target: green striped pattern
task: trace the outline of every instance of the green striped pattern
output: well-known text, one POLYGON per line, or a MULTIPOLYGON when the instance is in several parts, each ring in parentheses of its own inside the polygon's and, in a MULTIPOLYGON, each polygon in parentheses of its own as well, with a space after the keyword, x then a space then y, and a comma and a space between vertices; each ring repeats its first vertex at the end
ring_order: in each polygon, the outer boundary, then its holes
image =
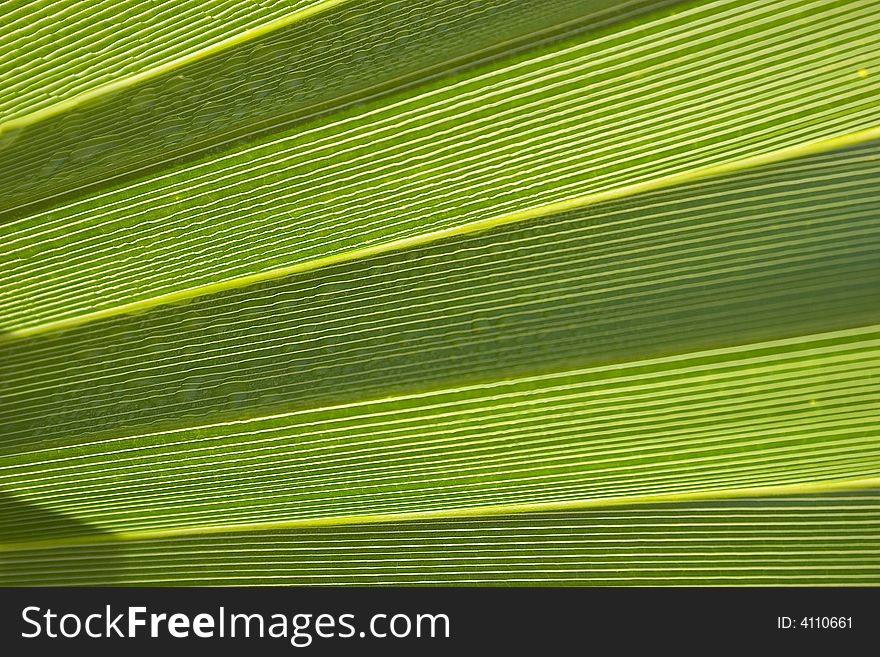
POLYGON ((595 39, 591 33, 475 70, 466 76, 362 106, 350 115, 332 115, 213 157, 5 223, 0 232, 4 244, 0 328, 12 331, 392 240, 598 192, 851 131, 877 122, 880 76, 861 78, 855 72, 877 54, 880 26, 867 19, 878 7, 820 2, 746 3, 732 0, 701 5, 667 16, 640 19, 636 25, 595 39))
MULTIPOLYGON (((231 4, 243 21, 226 22, 219 14, 214 20, 230 38, 186 54, 175 51, 175 58, 134 75, 126 75, 0 125, 0 176, 6 183, 0 213, 119 176, 151 164, 166 163, 175 157, 190 159, 199 151, 289 125, 292 121, 327 113, 388 91, 452 71, 472 61, 484 61, 529 47, 553 37, 667 4, 670 0, 631 0, 625 4, 608 0, 545 0, 540 3, 506 0, 318 0, 269 4, 256 13, 248 11, 253 2, 238 0, 231 4), (245 25, 285 11, 279 18, 242 32, 245 25)), ((124 39, 117 45, 139 65, 138 46, 124 39)), ((162 33, 147 28, 143 38, 151 44, 164 43, 162 33)), ((63 67, 66 72, 83 68, 78 63, 63 67)), ((206 11, 200 2, 195 11, 206 11)), ((94 54, 103 63, 102 51, 94 54)))
POLYGON ((22 551, 9 558, 0 575, 1 584, 256 585, 555 585, 802 585, 880 585, 880 490, 856 493, 624 507, 578 512, 539 513, 474 520, 454 520, 218 535, 180 540, 147 540, 22 551))
POLYGON ((243 31, 306 6, 315 4, 317 0, 262 0, 258 2, 244 2, 240 0, 154 0, 150 2, 102 0, 87 3, 64 0, 3 0, 3 28, 0 32, 0 75, 5 83, 0 88, 0 118, 6 120, 25 115, 118 79, 139 73, 197 51, 243 31))
POLYGON ((626 359, 879 323, 880 236, 874 224, 880 203, 878 142, 587 208, 549 219, 543 218, 229 291, 135 315, 125 315, 63 331, 0 343, 0 376, 11 388, 0 404, 5 430, 0 450, 78 437, 82 434, 178 427, 204 418, 246 417, 352 399, 371 399, 411 390, 432 390, 457 382, 626 359))
MULTIPOLYGON (((880 447, 875 434, 880 401, 880 327, 786 342, 502 382, 373 402, 306 411, 258 420, 140 434, 100 441, 80 440, 64 447, 25 451, 1 459, 0 481, 7 493, 107 531, 130 531, 443 510, 488 506, 724 490, 755 486, 880 477, 880 447)), ((35 539, 52 533, 53 525, 29 520, 29 510, 11 509, 1 520, 18 535, 35 539)))
POLYGON ((0 73, 13 89, 37 65, 33 95, 9 94, 11 122, 0 125, 0 172, 6 182, 0 220, 0 584, 807 585, 880 584, 880 229, 880 33, 877 0, 708 1, 609 3, 602 0, 525 2, 347 0, 297 3, 169 2, 92 8, 126 27, 101 58, 102 23, 77 21, 78 3, 13 3, 19 31, 0 29, 0 73), (52 58, 40 36, 49 15, 66 17, 52 58))

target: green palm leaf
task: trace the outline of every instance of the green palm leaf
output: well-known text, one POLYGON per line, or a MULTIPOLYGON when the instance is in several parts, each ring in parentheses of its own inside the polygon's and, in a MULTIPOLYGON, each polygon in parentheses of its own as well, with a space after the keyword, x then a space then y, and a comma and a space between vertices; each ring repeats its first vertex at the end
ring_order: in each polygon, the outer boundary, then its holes
POLYGON ((0 34, 0 72, 9 89, 0 94, 0 268, 0 583, 261 584, 877 584, 880 580, 877 492, 880 487, 880 297, 878 43, 875 1, 694 2, 690 3, 344 1, 251 3, 165 1, 151 5, 98 3, 103 22, 86 22, 74 2, 13 6, 14 28, 0 34), (68 17, 50 44, 44 24, 52 11, 68 17))

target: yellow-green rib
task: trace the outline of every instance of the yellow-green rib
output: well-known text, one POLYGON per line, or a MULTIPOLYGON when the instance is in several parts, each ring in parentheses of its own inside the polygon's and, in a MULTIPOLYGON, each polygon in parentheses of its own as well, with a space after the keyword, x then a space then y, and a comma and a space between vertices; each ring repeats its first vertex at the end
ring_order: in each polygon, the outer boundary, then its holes
POLYGON ((0 585, 303 585, 314 586, 339 585, 580 585, 797 585, 804 586, 877 585, 880 581, 880 497, 876 488, 859 491, 706 501, 688 501, 517 515, 270 530, 174 538, 85 543, 77 546, 33 547, 0 552, 0 585))

